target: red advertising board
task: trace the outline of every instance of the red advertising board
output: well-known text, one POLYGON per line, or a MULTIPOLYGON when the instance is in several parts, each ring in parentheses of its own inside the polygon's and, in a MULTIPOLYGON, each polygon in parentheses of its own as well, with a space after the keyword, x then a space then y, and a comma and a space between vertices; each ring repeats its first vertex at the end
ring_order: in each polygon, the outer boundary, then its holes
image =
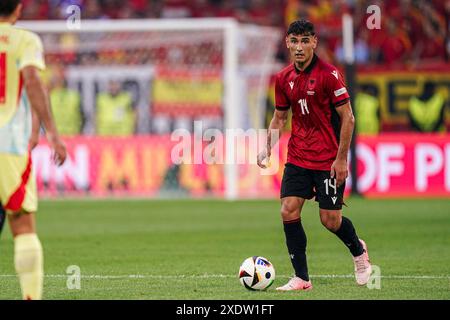
POLYGON ((369 197, 374 196, 392 197, 405 196, 450 197, 450 135, 420 134, 390 134, 373 137, 360 137, 357 144, 358 174, 358 188, 361 193, 369 197))

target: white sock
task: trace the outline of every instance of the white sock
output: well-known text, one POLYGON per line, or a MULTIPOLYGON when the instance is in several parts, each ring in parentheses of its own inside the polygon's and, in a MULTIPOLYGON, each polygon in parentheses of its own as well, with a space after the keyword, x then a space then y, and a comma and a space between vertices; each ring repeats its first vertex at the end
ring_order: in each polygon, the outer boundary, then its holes
POLYGON ((41 244, 36 234, 34 233, 27 234, 20 234, 14 238, 15 248, 14 256, 15 268, 19 278, 23 297, 24 300, 38 300, 42 299, 43 281, 43 252, 41 244))

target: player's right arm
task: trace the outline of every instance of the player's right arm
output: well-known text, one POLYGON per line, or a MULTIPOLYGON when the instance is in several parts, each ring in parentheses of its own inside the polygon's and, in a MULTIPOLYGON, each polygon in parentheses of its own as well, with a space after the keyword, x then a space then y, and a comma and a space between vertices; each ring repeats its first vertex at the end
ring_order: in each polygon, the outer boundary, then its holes
POLYGON ((290 104, 289 100, 284 92, 283 87, 281 83, 280 75, 277 75, 275 82, 275 109, 274 114, 269 126, 267 139, 266 148, 258 154, 257 158, 257 162, 258 166, 264 169, 268 167, 268 163, 270 158, 271 152, 272 147, 277 143, 281 135, 281 131, 285 126, 288 120, 288 113, 290 108, 290 104), (267 158, 267 165, 262 162, 267 158))
POLYGON ((63 164, 67 156, 66 151, 66 147, 60 138, 52 115, 49 101, 45 87, 40 77, 38 68, 34 66, 30 65, 25 67, 21 70, 24 86, 26 90, 28 98, 32 107, 35 111, 39 119, 45 127, 47 138, 51 147, 54 151, 54 160, 58 165, 63 164))
POLYGON ((278 141, 281 135, 281 131, 285 126, 288 120, 288 110, 279 110, 275 109, 274 114, 269 126, 267 139, 266 148, 258 154, 257 161, 258 166, 264 169, 267 168, 267 164, 262 163, 266 158, 269 159, 271 154, 271 150, 278 141), (271 138, 274 137, 274 139, 271 138))

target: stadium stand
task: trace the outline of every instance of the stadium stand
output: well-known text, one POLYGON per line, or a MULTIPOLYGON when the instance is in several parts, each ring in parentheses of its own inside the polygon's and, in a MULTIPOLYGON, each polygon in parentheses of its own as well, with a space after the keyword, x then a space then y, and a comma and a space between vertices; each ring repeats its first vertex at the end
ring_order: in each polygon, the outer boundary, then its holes
POLYGON ((353 14, 355 19, 356 41, 367 51, 360 63, 374 65, 380 64, 399 65, 410 64, 410 65, 448 61, 448 30, 450 10, 450 1, 432 0, 433 1, 416 0, 370 1, 366 0, 352 1, 341 0, 337 1, 323 0, 302 1, 298 0, 277 1, 261 0, 244 1, 240 0, 197 0, 193 1, 181 0, 155 0, 151 1, 141 0, 122 1, 112 0, 62 0, 58 1, 36 0, 25 0, 24 20, 42 20, 63 19, 67 16, 66 9, 70 4, 81 5, 83 19, 115 19, 213 17, 233 17, 243 23, 250 23, 269 26, 282 27, 298 17, 307 18, 315 23, 322 39, 323 50, 331 60, 340 47, 341 13, 347 11, 353 14), (374 4, 380 6, 382 14, 382 23, 387 29, 372 32, 368 35, 364 26, 369 15, 355 14, 366 11, 361 9, 374 4))
MULTIPOLYGON (((181 0, 134 0, 125 2, 114 0, 33 0, 24 0, 25 6, 24 18, 30 20, 47 20, 64 19, 68 17, 67 6, 72 5, 81 6, 81 19, 116 19, 233 17, 241 23, 275 27, 281 31, 295 19, 304 18, 311 20, 316 26, 320 43, 317 53, 323 59, 337 66, 343 65, 342 26, 341 17, 343 12, 350 12, 354 18, 356 64, 359 72, 377 72, 389 70, 402 72, 413 71, 437 72, 448 70, 450 46, 449 34, 450 22, 450 1, 400 0, 386 1, 350 0, 312 0, 308 1, 292 0, 253 0, 249 1, 237 0, 197 0, 193 1, 181 0), (381 11, 381 29, 369 30, 366 26, 367 21, 371 15, 366 10, 369 5, 378 5, 381 11)), ((44 43, 52 43, 59 42, 58 46, 65 49, 56 53, 48 52, 46 58, 49 65, 65 64, 86 66, 95 65, 140 65, 151 64, 161 66, 177 63, 177 65, 202 65, 206 69, 213 69, 223 63, 219 48, 213 44, 176 48, 170 48, 166 45, 154 50, 120 48, 120 49, 96 51, 76 50, 77 46, 86 39, 79 39, 76 34, 67 33, 54 39, 44 39, 44 43), (195 59, 207 59, 202 62, 195 59)), ((393 97, 373 81, 362 85, 377 86, 374 90, 379 92, 381 103, 381 123, 380 131, 404 131, 412 129, 406 115, 410 97, 393 97)), ((278 66, 289 62, 283 43, 279 44, 276 59, 278 66)), ((118 33, 104 39, 106 47, 110 43, 123 40, 127 35, 118 33)), ((417 82, 414 91, 420 96, 423 84, 420 80, 422 75, 416 75, 417 82)), ((448 87, 447 80, 438 75, 437 86, 448 87)), ((273 112, 268 92, 268 113, 273 112)), ((158 120, 154 127, 164 127, 164 120, 160 126, 158 120)), ((165 131, 171 128, 159 130, 148 129, 152 132, 165 131)), ((446 126, 450 129, 450 120, 446 120, 446 126)), ((386 87, 398 85, 387 83, 386 87)), ((427 73, 426 77, 435 77, 427 73)))

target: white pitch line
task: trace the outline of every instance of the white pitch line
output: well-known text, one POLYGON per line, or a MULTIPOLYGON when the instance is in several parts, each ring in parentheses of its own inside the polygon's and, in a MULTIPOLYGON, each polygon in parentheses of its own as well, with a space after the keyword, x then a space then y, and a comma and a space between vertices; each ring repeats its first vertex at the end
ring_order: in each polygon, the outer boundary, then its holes
MULTIPOLYGON (((83 279, 197 279, 220 278, 233 278, 238 276, 236 275, 212 274, 204 274, 202 275, 79 275, 83 279)), ((379 277, 386 279, 446 279, 450 280, 450 275, 382 275, 379 277)), ((310 275, 310 278, 352 278, 355 276, 352 274, 339 275, 310 275)), ((61 274, 45 274, 44 276, 47 278, 66 278, 74 275, 72 274, 67 275, 61 274)), ((11 274, 0 274, 0 278, 18 277, 17 275, 11 274)), ((277 277, 286 278, 292 277, 289 275, 277 275, 277 277)))

